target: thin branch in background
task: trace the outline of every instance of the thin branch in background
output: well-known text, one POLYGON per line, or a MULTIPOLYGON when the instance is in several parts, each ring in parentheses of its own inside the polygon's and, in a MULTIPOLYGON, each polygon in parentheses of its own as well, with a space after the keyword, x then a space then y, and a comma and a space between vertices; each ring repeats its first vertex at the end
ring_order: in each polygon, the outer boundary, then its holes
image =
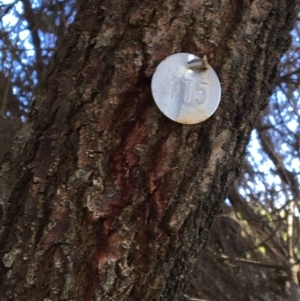
POLYGON ((250 260, 239 258, 233 257, 229 257, 223 254, 219 254, 215 252, 214 252, 209 248, 205 249, 210 252, 217 258, 223 260, 227 260, 234 263, 239 263, 251 265, 253 266, 266 268, 278 270, 287 272, 288 271, 288 267, 286 266, 279 265, 261 262, 250 260))
POLYGON ((184 295, 184 298, 189 301, 208 301, 210 300, 196 298, 190 297, 186 295, 184 295))
POLYGON ((31 33, 33 43, 35 50, 36 57, 36 61, 37 77, 39 82, 41 82, 42 78, 43 62, 43 58, 42 54, 41 43, 38 32, 38 26, 37 21, 32 9, 31 4, 28 0, 22 0, 22 2, 24 6, 24 18, 28 21, 29 29, 31 33))

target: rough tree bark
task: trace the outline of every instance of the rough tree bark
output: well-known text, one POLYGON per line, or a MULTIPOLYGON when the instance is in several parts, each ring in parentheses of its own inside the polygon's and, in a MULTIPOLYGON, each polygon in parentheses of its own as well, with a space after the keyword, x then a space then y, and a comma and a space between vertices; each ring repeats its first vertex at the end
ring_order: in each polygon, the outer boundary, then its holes
POLYGON ((292 27, 296 9, 296 0, 221 0, 203 1, 91 0, 83 2, 75 21, 54 57, 53 64, 34 104, 29 118, 3 163, 0 176, 1 202, 0 246, 0 300, 52 300, 180 300, 187 281, 186 275, 193 262, 205 245, 213 219, 218 213, 229 188, 241 168, 245 146, 256 118, 265 105, 274 85, 279 59, 289 44, 289 32, 292 27), (222 97, 220 106, 215 114, 203 124, 186 126, 170 121, 160 113, 151 96, 150 81, 157 64, 167 56, 178 52, 189 52, 200 56, 207 55, 222 82, 222 97))

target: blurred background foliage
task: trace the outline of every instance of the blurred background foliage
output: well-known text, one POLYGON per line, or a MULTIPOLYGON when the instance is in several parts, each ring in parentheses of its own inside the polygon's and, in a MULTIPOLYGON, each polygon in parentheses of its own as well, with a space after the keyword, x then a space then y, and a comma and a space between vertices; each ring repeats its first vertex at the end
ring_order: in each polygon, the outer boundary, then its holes
MULTIPOLYGON (((258 117, 256 126, 252 133, 246 153, 243 172, 230 192, 224 206, 224 213, 215 220, 207 247, 195 264, 195 268, 190 276, 190 286, 184 297, 188 300, 219 301, 248 301, 257 300, 284 301, 288 300, 299 301, 300 227, 299 213, 300 197, 299 185, 300 181, 300 35, 300 13, 292 34, 291 46, 281 60, 276 89, 270 99, 269 107, 258 117)), ((45 76, 47 69, 57 45, 64 36, 70 24, 74 19, 81 0, 24 0, 18 1, 6 0, 0 2, 0 162, 8 150, 15 136, 25 120, 40 83, 45 76)))
POLYGON ((81 0, 75 0, 60 1, 52 0, 25 0, 19 1, 5 0, 0 2, 0 160, 6 152, 30 109, 30 105, 35 97, 39 84, 43 79, 55 50, 58 43, 64 36, 69 25, 73 20, 81 0))

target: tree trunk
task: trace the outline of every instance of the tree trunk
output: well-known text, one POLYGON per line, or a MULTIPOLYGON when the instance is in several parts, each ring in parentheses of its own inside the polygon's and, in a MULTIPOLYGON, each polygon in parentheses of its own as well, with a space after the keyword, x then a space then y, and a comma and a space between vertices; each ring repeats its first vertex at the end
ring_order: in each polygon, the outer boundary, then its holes
POLYGON ((52 301, 59 300, 89 301, 96 300, 181 300, 187 281, 187 273, 206 243, 213 219, 220 212, 223 200, 242 166, 244 151, 250 132, 259 113, 266 105, 268 97, 274 86, 279 59, 289 44, 289 37, 296 11, 296 0, 264 0, 162 1, 90 0, 82 3, 76 19, 54 57, 52 66, 33 106, 29 119, 20 132, 9 154, 5 157, 0 174, 1 205, 0 242, 0 300, 52 301), (222 90, 221 103, 216 113, 204 123, 190 126, 176 123, 163 116, 153 101, 150 88, 151 78, 159 61, 176 52, 188 52, 200 56, 206 55, 221 80, 222 90))

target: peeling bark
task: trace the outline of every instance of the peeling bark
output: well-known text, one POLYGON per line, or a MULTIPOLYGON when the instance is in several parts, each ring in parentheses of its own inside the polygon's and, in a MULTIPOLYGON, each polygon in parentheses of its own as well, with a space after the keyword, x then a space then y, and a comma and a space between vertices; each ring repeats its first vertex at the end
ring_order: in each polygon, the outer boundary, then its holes
POLYGON ((257 116, 264 107, 274 86, 279 59, 289 44, 289 35, 295 16, 296 0, 254 0, 170 1, 158 2, 149 1, 92 0, 83 2, 75 21, 58 50, 32 109, 29 119, 20 132, 9 154, 4 160, 0 174, 1 203, 0 242, 0 300, 30 300, 34 301, 77 300, 180 300, 187 281, 186 274, 205 245, 213 219, 220 212, 221 204, 241 167, 246 143, 257 116), (186 126, 170 121, 160 113, 152 98, 150 88, 151 77, 158 63, 169 55, 178 52, 189 52, 201 56, 206 55, 219 76, 222 86, 222 97, 220 106, 215 114, 201 125, 186 126))

